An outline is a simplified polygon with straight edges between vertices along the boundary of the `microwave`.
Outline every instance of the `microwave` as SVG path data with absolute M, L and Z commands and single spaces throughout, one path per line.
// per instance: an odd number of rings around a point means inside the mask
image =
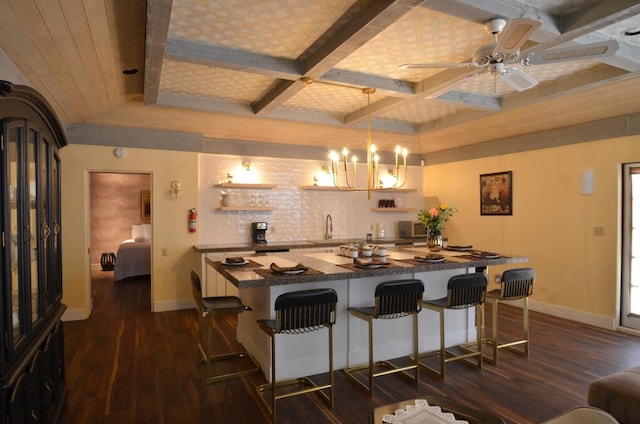
M 426 229 L 420 222 L 416 221 L 398 221 L 398 233 L 399 237 L 413 238 L 416 237 L 426 237 L 427 233 Z

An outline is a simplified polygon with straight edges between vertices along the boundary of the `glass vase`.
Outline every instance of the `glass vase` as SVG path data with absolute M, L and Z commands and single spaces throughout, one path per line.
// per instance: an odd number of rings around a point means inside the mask
M 443 240 L 442 235 L 440 230 L 429 230 L 427 234 L 427 238 L 426 243 L 429 250 L 433 252 L 436 252 L 441 250 L 443 246 Z

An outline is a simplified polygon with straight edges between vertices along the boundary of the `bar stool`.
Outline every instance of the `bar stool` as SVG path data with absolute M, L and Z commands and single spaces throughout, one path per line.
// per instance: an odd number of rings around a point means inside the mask
M 257 387 L 258 396 L 275 424 L 276 418 L 276 400 L 313 392 L 317 392 L 332 409 L 334 402 L 333 344 L 333 328 L 336 318 L 337 293 L 332 289 L 311 289 L 280 294 L 276 299 L 274 306 L 276 315 L 275 320 L 257 320 L 259 326 L 271 339 L 271 383 L 264 384 Z M 309 378 L 300 378 L 276 382 L 276 350 L 275 346 L 276 334 L 301 334 L 319 330 L 325 327 L 328 328 L 329 377 L 329 384 L 318 385 Z M 299 384 L 305 388 L 293 391 L 285 391 L 278 395 L 278 389 Z M 263 393 L 271 390 L 271 403 L 267 402 Z M 329 394 L 325 393 L 328 388 Z
M 454 275 L 449 279 L 447 287 L 447 296 L 443 298 L 423 301 L 424 307 L 439 313 L 440 333 L 440 350 L 419 354 L 420 358 L 435 356 L 439 356 L 439 371 L 423 362 L 418 362 L 427 372 L 444 380 L 446 364 L 453 361 L 462 360 L 480 369 L 482 368 L 482 327 L 483 305 L 485 300 L 488 281 L 486 274 L 479 272 L 474 273 Z M 459 354 L 446 349 L 445 332 L 445 310 L 469 309 L 475 307 L 476 323 L 476 351 L 467 351 Z M 476 358 L 475 363 L 472 358 Z
M 361 388 L 368 392 L 370 397 L 373 397 L 374 385 L 374 378 L 377 377 L 399 372 L 406 376 L 412 378 L 405 371 L 414 369 L 413 381 L 419 384 L 418 349 L 418 314 L 422 308 L 422 299 L 424 291 L 424 286 L 421 280 L 415 279 L 402 280 L 385 282 L 378 284 L 375 290 L 375 302 L 373 307 L 350 307 L 349 310 L 352 315 L 368 322 L 369 360 L 367 364 L 352 366 L 347 365 L 344 371 L 347 378 Z M 378 319 L 392 319 L 404 317 L 409 315 L 413 316 L 413 361 L 411 365 L 399 367 L 388 361 L 373 361 L 373 320 Z M 368 368 L 368 385 L 356 378 L 355 372 Z M 374 372 L 374 367 L 386 368 L 382 371 Z
M 504 349 L 528 357 L 530 340 L 529 333 L 528 306 L 528 298 L 533 292 L 533 287 L 535 279 L 535 271 L 531 268 L 518 268 L 504 271 L 501 278 L 501 288 L 488 291 L 486 297 L 486 301 L 492 303 L 492 334 L 490 339 L 483 337 L 483 342 L 491 346 L 492 356 L 484 355 L 484 359 L 497 366 L 498 360 L 498 349 Z M 509 342 L 499 342 L 498 337 L 498 303 L 505 301 L 510 301 L 522 299 L 523 305 L 522 317 L 523 321 L 523 338 L 518 340 L 513 340 Z M 523 345 L 521 349 L 515 347 L 519 345 Z
M 251 311 L 250 307 L 243 304 L 239 298 L 234 296 L 228 296 L 202 297 L 201 282 L 199 275 L 195 271 L 191 271 L 192 292 L 198 312 L 198 345 L 199 355 L 206 364 L 206 373 L 205 382 L 209 384 L 256 373 L 259 371 L 259 366 L 253 357 L 247 352 L 233 352 L 216 355 L 212 355 L 213 341 L 213 327 L 215 325 L 215 316 L 225 314 L 237 314 L 247 311 Z M 225 360 L 235 360 L 240 362 L 246 358 L 251 362 L 251 368 L 245 369 L 238 371 L 219 374 L 214 374 L 214 363 Z M 203 344 L 203 340 L 205 325 L 207 330 L 206 348 Z

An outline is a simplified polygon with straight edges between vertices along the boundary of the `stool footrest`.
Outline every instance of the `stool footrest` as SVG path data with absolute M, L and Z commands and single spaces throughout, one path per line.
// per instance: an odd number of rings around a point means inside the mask
M 458 347 L 467 353 L 460 354 L 446 349 L 444 351 L 445 358 L 440 361 L 441 365 L 441 370 L 439 371 L 423 362 L 418 361 L 418 365 L 431 375 L 444 379 L 444 368 L 447 363 L 460 360 L 478 369 L 482 369 L 482 360 L 485 355 L 482 355 L 479 351 L 466 348 L 462 345 Z M 442 351 L 438 350 L 428 352 L 419 353 L 418 358 L 426 358 L 435 356 L 440 357 Z M 476 362 L 470 359 L 470 358 L 477 358 Z
M 260 368 L 254 357 L 247 352 L 234 352 L 217 355 L 210 355 L 207 362 L 206 355 L 203 349 L 199 345 L 201 360 L 206 363 L 207 370 L 206 379 L 206 383 L 209 384 L 230 379 L 237 378 L 257 373 L 260 369 Z M 241 359 L 243 358 L 247 358 L 251 365 L 251 367 L 243 370 L 220 374 L 213 374 L 213 363 L 224 361 L 231 361 L 235 359 Z
M 275 386 L 276 392 L 274 395 L 276 400 L 283 399 L 299 395 L 312 393 L 316 392 L 330 407 L 333 407 L 333 402 L 330 396 L 322 391 L 326 389 L 331 389 L 331 384 L 318 385 L 309 378 L 299 378 L 280 382 L 276 382 Z M 259 385 L 256 389 L 263 404 L 268 409 L 270 416 L 272 413 L 271 404 L 265 398 L 264 393 L 269 392 L 273 390 L 273 385 L 270 383 Z M 277 394 L 278 390 L 282 388 L 297 385 L 306 387 L 305 388 L 281 394 Z
M 418 381 L 415 375 L 413 376 L 405 372 L 413 369 L 417 369 L 418 367 L 417 363 L 405 366 L 398 366 L 388 361 L 378 361 L 373 364 L 373 368 L 384 368 L 384 371 L 372 372 L 372 378 L 398 373 L 413 381 L 418 385 Z M 369 363 L 357 365 L 348 367 L 344 369 L 345 375 L 349 381 L 353 382 L 358 387 L 371 394 L 371 388 L 357 378 L 354 374 L 359 371 L 368 370 L 369 368 Z

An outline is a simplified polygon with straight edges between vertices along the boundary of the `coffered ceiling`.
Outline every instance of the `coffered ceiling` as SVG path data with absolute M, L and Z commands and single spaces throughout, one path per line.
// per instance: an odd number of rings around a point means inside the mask
M 399 142 L 415 153 L 433 153 L 505 138 L 640 112 L 640 2 L 625 0 L 363 0 L 29 0 L 0 0 L 0 48 L 34 86 L 53 104 L 70 134 L 70 143 L 90 128 L 130 127 L 184 133 L 212 139 L 331 147 L 338 146 L 361 147 L 369 110 L 373 137 L 379 148 L 389 151 Z M 495 17 L 507 20 L 529 18 L 542 22 L 521 49 L 519 58 L 542 50 L 613 40 L 620 46 L 612 57 L 526 66 L 515 59 L 504 68 L 521 70 L 539 84 L 520 92 L 487 67 L 399 68 L 404 63 L 457 63 L 473 61 L 478 49 L 494 41 L 484 24 Z M 375 87 L 368 109 L 362 88 Z M 137 75 L 123 75 L 123 69 L 139 68 Z

